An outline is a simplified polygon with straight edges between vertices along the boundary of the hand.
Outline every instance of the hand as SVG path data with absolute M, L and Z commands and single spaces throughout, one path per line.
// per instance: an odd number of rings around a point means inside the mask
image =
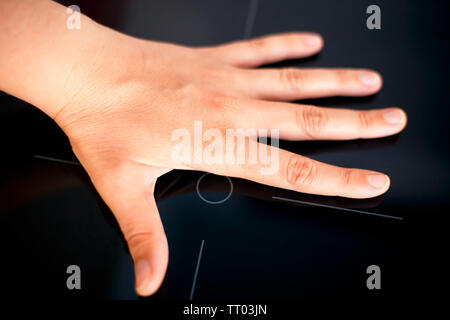
M 204 130 L 215 127 L 222 132 L 227 128 L 280 128 L 280 138 L 289 140 L 374 138 L 396 134 L 406 126 L 406 114 L 398 108 L 363 111 L 328 108 L 282 102 L 292 100 L 340 95 L 345 96 L 361 96 L 373 94 L 382 87 L 381 76 L 374 71 L 350 69 L 253 69 L 261 65 L 291 58 L 301 58 L 316 54 L 324 44 L 318 35 L 306 33 L 290 33 L 237 42 L 215 47 L 192 48 L 131 38 L 122 35 L 119 39 L 112 39 L 108 50 L 99 54 L 99 58 L 72 100 L 55 115 L 55 120 L 68 135 L 75 153 L 91 178 L 95 186 L 116 217 L 128 243 L 135 265 L 137 293 L 148 296 L 158 289 L 164 277 L 168 261 L 168 245 L 153 195 L 156 178 L 174 168 L 193 169 L 252 180 L 260 183 L 308 193 L 356 198 L 374 197 L 385 192 L 389 186 L 389 178 L 382 174 L 365 170 L 341 168 L 312 160 L 283 150 L 279 151 L 279 168 L 274 175 L 262 175 L 259 170 L 262 164 L 226 164 L 189 163 L 175 164 L 171 156 L 173 147 L 172 134 L 177 128 L 185 128 L 193 132 L 194 120 L 201 120 Z M 248 139 L 249 144 L 258 142 Z

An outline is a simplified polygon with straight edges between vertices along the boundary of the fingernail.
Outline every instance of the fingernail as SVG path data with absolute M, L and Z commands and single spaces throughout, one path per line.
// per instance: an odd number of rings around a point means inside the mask
M 375 188 L 380 189 L 386 187 L 389 181 L 389 179 L 386 175 L 382 174 L 368 174 L 367 177 L 367 179 L 370 185 L 371 185 Z
M 402 111 L 401 111 L 397 109 L 390 110 L 386 111 L 383 113 L 383 116 L 386 121 L 387 122 L 391 124 L 398 124 L 402 123 L 404 117 Z
M 147 281 L 149 277 L 150 269 L 149 263 L 145 260 L 141 260 L 136 264 L 135 268 L 136 280 L 136 289 L 139 293 L 143 291 L 141 290 L 145 290 L 148 281 Z
M 378 84 L 379 82 L 379 77 L 377 74 L 370 72 L 360 72 L 359 74 L 359 78 L 362 83 L 367 86 L 373 86 Z
M 321 42 L 321 38 L 317 36 L 313 35 L 309 35 L 304 37 L 304 42 L 309 46 L 318 46 Z

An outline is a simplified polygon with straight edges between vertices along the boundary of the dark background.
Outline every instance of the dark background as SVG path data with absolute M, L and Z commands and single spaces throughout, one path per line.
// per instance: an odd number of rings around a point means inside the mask
M 63 5 L 78 4 L 83 13 L 101 23 L 134 36 L 195 46 L 209 45 L 276 32 L 300 30 L 319 32 L 325 39 L 324 51 L 314 58 L 277 64 L 304 67 L 356 67 L 377 69 L 384 77 L 384 87 L 378 95 L 366 98 L 337 98 L 308 101 L 318 105 L 361 109 L 392 106 L 401 106 L 408 114 L 408 126 L 400 135 L 368 141 L 330 142 L 282 142 L 281 147 L 336 165 L 377 170 L 391 175 L 392 187 L 384 196 L 366 201 L 305 195 L 233 179 L 234 192 L 226 202 L 218 205 L 206 204 L 196 193 L 196 184 L 202 173 L 174 171 L 159 179 L 156 191 L 158 205 L 169 241 L 170 257 L 168 273 L 161 289 L 150 300 L 188 300 L 201 241 L 206 240 L 193 300 L 278 300 L 356 298 L 370 301 L 375 297 L 393 301 L 436 296 L 448 273 L 444 258 L 448 254 L 446 217 L 449 213 L 450 164 L 448 120 L 450 113 L 447 97 L 449 65 L 448 1 L 338 1 L 264 0 L 254 1 L 256 15 L 249 15 L 250 1 L 205 0 L 187 1 L 183 0 L 127 1 L 110 0 L 106 1 L 69 1 Z M 68 142 L 61 130 L 40 111 L 6 94 L 0 94 L 2 152 L 0 191 L 0 268 L 2 293 L 8 298 L 31 295 L 38 298 L 136 299 L 132 262 L 113 217 L 96 193 L 81 166 L 36 158 L 42 156 L 75 161 Z M 202 180 L 200 190 L 205 198 L 218 201 L 228 195 L 229 185 L 225 178 L 209 175 Z M 397 220 L 314 206 L 302 206 L 273 200 L 272 195 L 287 198 L 402 217 Z M 79 265 L 82 272 L 82 290 L 66 289 L 66 267 L 73 264 Z M 375 3 L 381 8 L 381 30 L 368 30 L 366 8 Z M 381 268 L 381 290 L 368 290 L 366 268 L 373 263 Z

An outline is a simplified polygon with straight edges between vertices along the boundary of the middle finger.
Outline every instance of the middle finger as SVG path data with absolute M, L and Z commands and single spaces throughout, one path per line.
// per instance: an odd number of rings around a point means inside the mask
M 382 77 L 376 72 L 371 70 L 359 69 L 313 69 L 283 68 L 281 69 L 242 69 L 237 72 L 236 78 L 243 84 L 238 87 L 244 88 L 246 94 L 254 98 L 270 100 L 293 100 L 337 96 L 363 96 L 373 94 L 380 90 L 382 83 Z

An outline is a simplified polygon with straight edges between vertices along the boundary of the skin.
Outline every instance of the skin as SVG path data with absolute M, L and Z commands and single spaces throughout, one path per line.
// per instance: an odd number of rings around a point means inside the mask
M 406 114 L 398 108 L 359 111 L 294 104 L 287 101 L 332 96 L 364 96 L 376 93 L 382 87 L 382 77 L 374 71 L 361 69 L 254 69 L 258 66 L 287 59 L 308 57 L 319 52 L 323 46 L 323 40 L 318 34 L 298 32 L 274 35 L 212 47 L 194 48 L 133 38 L 100 25 L 85 16 L 81 16 L 81 30 L 68 30 L 66 8 L 52 2 L 43 0 L 30 1 L 2 0 L 0 7 L 0 89 L 34 105 L 54 119 L 70 139 L 74 152 L 89 175 L 98 192 L 114 214 L 127 241 L 135 266 L 137 293 L 144 296 L 153 294 L 159 287 L 164 277 L 168 262 L 168 245 L 153 194 L 156 178 L 175 168 L 207 171 L 221 175 L 243 178 L 263 184 L 306 193 L 357 198 L 375 197 L 387 191 L 391 182 L 386 175 L 368 170 L 343 168 L 318 162 L 284 150 L 279 152 L 280 166 L 275 175 L 260 175 L 260 164 L 209 165 L 205 163 L 175 165 L 170 158 L 173 145 L 171 134 L 177 127 L 192 130 L 194 120 L 202 120 L 204 129 L 249 128 L 280 129 L 280 139 L 297 140 L 325 139 L 336 140 L 385 137 L 399 132 L 406 126 Z M 249 139 L 248 144 L 258 143 Z

